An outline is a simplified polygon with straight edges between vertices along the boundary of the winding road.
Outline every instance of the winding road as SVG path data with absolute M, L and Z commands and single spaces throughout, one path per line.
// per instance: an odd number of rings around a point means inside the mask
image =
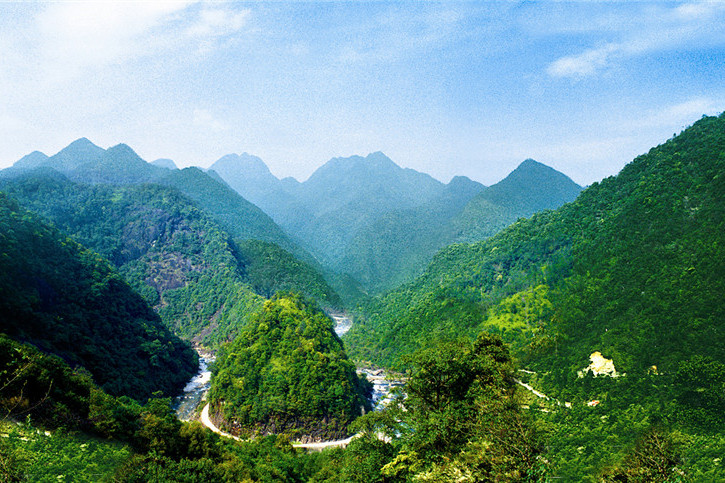
M 291 443 L 294 447 L 320 451 L 326 448 L 335 447 L 345 448 L 354 438 L 359 437 L 359 433 L 348 438 L 340 440 L 327 441 L 311 443 L 305 443 L 295 442 Z M 208 402 L 202 410 L 200 418 L 201 423 L 212 431 L 224 437 L 232 438 L 238 441 L 242 441 L 239 437 L 232 435 L 221 430 L 212 422 L 209 416 L 209 409 L 210 405 Z
M 354 439 L 361 435 L 357 434 L 345 439 L 308 443 L 295 442 L 291 443 L 294 447 L 307 449 L 313 451 L 320 451 L 326 448 L 335 447 L 339 447 L 344 448 Z M 201 423 L 212 431 L 224 437 L 232 438 L 238 441 L 244 441 L 238 437 L 223 431 L 214 424 L 209 416 L 210 404 L 206 403 L 202 410 L 200 417 Z M 334 319 L 336 333 L 340 336 L 349 330 L 352 324 L 352 320 L 343 313 L 335 313 L 330 316 Z

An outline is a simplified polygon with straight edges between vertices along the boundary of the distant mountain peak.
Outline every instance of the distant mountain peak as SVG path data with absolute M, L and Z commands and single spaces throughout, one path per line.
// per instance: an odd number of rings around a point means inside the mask
M 480 185 L 480 183 L 473 181 L 468 176 L 458 175 L 453 177 L 447 186 L 452 187 L 462 186 L 475 185 Z
M 136 152 L 132 148 L 126 144 L 120 143 L 108 149 L 107 152 L 109 155 L 114 154 L 121 154 L 127 156 L 131 156 L 140 158 Z
M 376 152 L 369 153 L 366 157 L 366 159 L 371 160 L 384 160 L 393 161 L 390 158 L 381 151 L 374 151 Z
M 535 183 L 537 178 L 557 178 L 563 180 L 565 179 L 575 184 L 569 177 L 557 170 L 547 165 L 530 158 L 528 158 L 519 164 L 519 166 L 515 169 L 505 178 L 500 183 L 505 183 L 526 178 Z M 533 179 L 528 178 L 533 177 Z
M 155 160 L 150 163 L 151 164 L 158 167 L 174 170 L 178 169 L 178 168 L 174 161 L 170 159 L 166 158 L 160 158 Z
M 255 176 L 272 176 L 271 172 L 262 159 L 257 156 L 244 152 L 241 155 L 234 153 L 223 156 L 219 159 L 209 168 L 218 172 L 228 172 L 231 170 L 236 170 L 243 171 L 245 174 Z
M 531 158 L 527 158 L 518 166 L 519 168 L 523 167 L 542 166 L 547 166 Z
M 533 170 L 546 171 L 557 171 L 554 169 L 547 165 L 537 161 L 531 158 L 527 158 L 527 159 L 520 163 L 517 167 L 512 173 L 518 171 L 529 171 Z
M 99 161 L 105 152 L 104 149 L 96 145 L 84 137 L 76 140 L 71 143 L 49 159 L 49 162 L 52 167 L 64 170 L 71 170 L 77 168 L 85 163 Z
M 38 167 L 45 163 L 49 158 L 48 156 L 41 152 L 36 150 L 24 156 L 14 164 L 15 167 L 20 168 L 33 168 Z
M 100 156 L 105 150 L 84 137 L 82 137 L 74 141 L 57 153 L 54 157 L 69 155 L 75 156 L 82 155 Z
M 514 208 L 525 216 L 529 216 L 537 211 L 555 208 L 567 202 L 574 200 L 582 188 L 567 176 L 553 168 L 529 158 L 524 161 L 504 179 L 488 188 L 481 193 L 482 197 L 496 204 L 509 208 Z
M 68 148 L 73 147 L 77 148 L 78 147 L 86 147 L 90 146 L 94 147 L 98 147 L 98 146 L 91 142 L 88 138 L 84 137 L 82 137 L 72 142 L 67 146 Z

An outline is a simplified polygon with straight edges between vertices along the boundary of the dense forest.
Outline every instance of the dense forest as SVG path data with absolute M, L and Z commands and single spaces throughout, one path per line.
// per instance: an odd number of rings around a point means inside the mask
M 421 273 L 437 251 L 450 243 L 479 241 L 496 233 L 515 220 L 543 209 L 556 208 L 576 197 L 582 188 L 563 174 L 532 160 L 526 160 L 503 180 L 489 188 L 462 176 L 455 177 L 446 185 L 424 173 L 400 167 L 381 152 L 364 157 L 334 158 L 318 169 L 304 182 L 277 179 L 259 158 L 247 154 L 224 156 L 210 167 L 244 197 L 259 205 L 330 270 L 345 274 L 358 283 L 366 293 L 377 294 L 409 281 Z M 360 299 L 353 293 L 351 297 L 343 297 L 351 306 Z M 343 285 L 337 284 L 335 289 L 343 293 Z
M 521 185 L 542 187 L 541 179 L 558 180 L 562 197 L 574 197 L 579 189 L 548 168 L 528 159 L 506 181 L 485 189 L 458 179 L 447 196 L 443 185 L 398 168 L 382 154 L 331 161 L 312 181 L 320 183 L 349 168 L 364 182 L 365 164 L 394 175 L 375 203 L 363 207 L 352 181 L 326 194 L 335 201 L 316 208 L 317 236 L 335 245 L 325 261 L 344 256 L 345 246 L 377 254 L 356 276 L 321 271 L 319 263 L 288 240 L 255 237 L 234 224 L 247 202 L 236 193 L 226 215 L 222 194 L 232 190 L 200 170 L 147 169 L 135 162 L 114 177 L 111 160 L 136 160 L 130 148 L 100 150 L 85 140 L 51 158 L 34 152 L 2 176 L 0 202 L 0 312 L 4 334 L 0 336 L 0 478 L 10 481 L 61 479 L 70 474 L 78 481 L 309 481 L 314 482 L 497 481 L 723 481 L 725 444 L 725 298 L 725 114 L 706 118 L 635 159 L 618 174 L 586 188 L 571 202 L 544 212 L 551 193 L 534 190 L 522 196 Z M 380 253 L 390 240 L 405 240 L 393 229 L 371 236 L 371 247 L 352 241 L 368 228 L 401 225 L 422 248 L 432 229 L 459 237 L 437 253 L 420 277 L 379 296 L 362 296 L 360 272 L 371 278 L 399 252 Z M 208 401 L 214 423 L 243 440 L 219 437 L 196 422 L 179 422 L 166 396 L 175 394 L 192 373 L 196 356 L 173 332 L 217 349 Z M 396 370 L 405 385 L 385 406 L 370 412 L 370 384 L 356 373 L 356 365 Z M 340 339 L 323 309 L 345 307 L 355 315 L 352 329 Z M 289 442 L 351 437 L 348 446 L 309 454 Z M 276 192 L 321 202 L 323 194 L 307 192 L 314 185 L 279 181 Z M 415 206 L 405 183 L 426 187 L 426 206 Z M 365 215 L 344 225 L 344 231 L 328 237 L 340 213 Z M 431 212 L 447 215 L 420 232 L 414 230 Z M 272 176 L 256 159 L 242 159 L 263 176 Z M 152 173 L 156 184 L 138 184 L 139 172 Z M 352 288 L 344 294 L 334 291 L 326 280 Z M 183 180 L 178 187 L 162 181 L 171 173 Z M 524 207 L 530 218 L 504 219 Z M 397 212 L 380 201 L 385 197 L 399 201 Z M 318 246 L 297 239 L 317 255 Z M 85 169 L 96 178 L 81 181 Z M 227 170 L 241 161 L 229 157 Z
M 286 433 L 297 439 L 303 436 L 314 439 L 338 439 L 347 437 L 347 426 L 363 412 L 370 409 L 369 398 L 371 389 L 365 379 L 357 376 L 353 363 L 347 359 L 342 343 L 333 330 L 333 322 L 311 300 L 305 300 L 298 295 L 280 293 L 265 303 L 250 325 L 222 350 L 215 365 L 215 373 L 209 396 L 212 409 L 220 413 L 221 425 L 238 434 Z
M 555 410 L 540 422 L 552 435 L 552 454 L 557 474 L 571 478 L 593 477 L 607 465 L 618 465 L 630 448 L 645 443 L 652 432 L 682 450 L 677 461 L 696 475 L 712 453 L 723 450 L 721 411 L 725 402 L 720 392 L 724 381 L 722 322 L 725 308 L 723 300 L 723 231 L 725 192 L 722 175 L 725 170 L 725 116 L 704 118 L 687 130 L 629 164 L 620 174 L 589 187 L 572 204 L 522 220 L 490 239 L 475 245 L 454 245 L 440 252 L 422 277 L 363 308 L 364 315 L 345 338 L 352 356 L 384 365 L 406 368 L 405 355 L 438 339 L 473 334 L 482 330 L 500 334 L 512 347 L 517 360 L 528 371 L 519 375 L 560 402 L 572 402 L 574 411 Z M 595 351 L 612 361 L 619 377 L 593 377 L 592 371 L 584 371 Z M 698 478 L 715 479 L 716 468 L 711 467 Z M 696 449 L 690 444 L 705 439 L 709 443 Z M 609 442 L 606 446 L 592 439 L 595 434 Z M 590 411 L 586 403 L 598 401 Z
M 112 262 L 130 285 L 155 307 L 164 322 L 178 335 L 214 347 L 234 334 L 263 299 L 279 288 L 296 290 L 319 298 L 321 302 L 335 307 L 340 304 L 339 297 L 315 269 L 268 242 L 243 240 L 239 242 L 244 249 L 239 248 L 213 218 L 177 190 L 156 185 L 115 186 L 102 184 L 90 185 L 72 182 L 60 174 L 48 171 L 41 173 L 31 172 L 0 184 L 5 191 L 22 202 L 28 208 L 46 217 L 84 246 L 90 247 Z
M 148 306 L 98 254 L 83 248 L 17 205 L 4 194 L 0 194 L 0 310 L 3 332 L 19 340 L 30 342 L 42 350 L 62 357 L 71 365 L 84 367 L 97 383 L 109 393 L 143 399 L 158 391 L 168 395 L 176 393 L 196 370 L 196 355 L 189 346 L 171 333 Z

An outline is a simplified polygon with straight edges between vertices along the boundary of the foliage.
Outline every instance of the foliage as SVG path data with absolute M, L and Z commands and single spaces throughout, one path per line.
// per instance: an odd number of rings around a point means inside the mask
M 72 365 L 85 367 L 99 385 L 112 394 L 143 398 L 158 390 L 170 395 L 178 390 L 195 370 L 196 356 L 189 346 L 170 333 L 146 304 L 99 255 L 83 248 L 19 207 L 4 194 L 0 194 L 0 312 L 2 319 L 0 330 L 17 339 L 31 342 L 42 350 L 59 355 Z
M 33 210 L 51 219 L 56 225 L 81 243 L 94 249 L 114 263 L 134 289 L 156 308 L 163 321 L 179 335 L 213 347 L 231 338 L 248 319 L 248 315 L 261 305 L 262 299 L 254 293 L 269 297 L 273 291 L 294 288 L 320 299 L 322 303 L 337 306 L 341 304 L 339 298 L 315 269 L 275 245 L 260 241 L 242 240 L 237 246 L 209 215 L 196 207 L 193 202 L 175 190 L 152 185 L 134 186 L 80 185 L 58 177 L 26 175 L 5 184 L 5 189 L 19 198 Z M 205 193 L 210 190 L 209 184 L 219 184 L 202 173 L 197 176 L 185 170 L 174 175 L 175 184 L 197 193 Z M 238 223 L 243 223 L 243 218 L 236 217 Z M 200 203 L 206 203 L 207 198 L 202 197 Z
M 636 442 L 635 446 L 626 456 L 623 462 L 616 467 L 606 471 L 603 477 L 603 481 L 617 481 L 650 483 L 659 482 L 673 482 L 684 481 L 684 472 L 677 467 L 681 460 L 678 450 L 668 436 L 663 434 L 656 430 L 650 430 Z
M 347 425 L 369 405 L 365 397 L 366 388 L 356 374 L 354 364 L 348 360 L 340 340 L 333 331 L 333 323 L 314 303 L 294 294 L 278 294 L 266 303 L 248 328 L 242 331 L 229 346 L 224 348 L 215 364 L 209 399 L 213 409 L 221 410 L 224 424 L 236 432 L 282 433 L 290 431 L 294 437 L 298 434 L 333 438 L 347 435 Z
M 340 297 L 328 284 L 320 273 L 315 268 L 304 262 L 297 259 L 278 246 L 271 243 L 255 240 L 237 241 L 242 262 L 247 276 L 256 293 L 268 298 L 279 292 L 294 291 L 315 299 L 321 304 L 326 306 L 339 308 L 343 305 Z
M 236 248 L 225 233 L 208 216 L 175 190 L 152 185 L 136 186 L 80 185 L 61 178 L 40 177 L 29 175 L 15 180 L 4 187 L 31 209 L 47 217 L 77 241 L 97 251 L 112 262 L 132 287 L 155 307 L 165 324 L 180 336 L 215 346 L 246 322 L 244 314 L 259 306 L 261 301 L 246 283 Z
M 500 333 L 513 346 L 515 358 L 537 373 L 536 387 L 552 397 L 573 403 L 572 411 L 551 407 L 553 414 L 535 412 L 548 433 L 555 475 L 580 480 L 616 464 L 633 445 L 632 427 L 642 433 L 661 423 L 665 435 L 683 432 L 683 439 L 713 437 L 723 431 L 722 362 L 725 357 L 725 298 L 725 252 L 725 115 L 703 118 L 682 133 L 634 160 L 618 175 L 586 188 L 574 203 L 517 222 L 494 237 L 473 245 L 455 245 L 440 251 L 421 278 L 361 308 L 364 314 L 346 337 L 355 358 L 405 368 L 402 356 L 425 344 L 428 334 L 438 331 L 452 339 L 479 329 Z M 622 377 L 615 379 L 577 376 L 595 350 L 612 359 Z M 712 462 L 707 469 L 688 465 L 707 460 L 694 448 L 680 468 L 687 474 L 719 474 Z M 442 301 L 451 305 L 454 318 L 417 316 L 438 311 Z M 471 324 L 468 307 L 478 307 L 478 318 Z M 592 410 L 585 403 L 596 400 L 602 403 Z
M 157 181 L 159 184 L 174 188 L 195 202 L 198 207 L 212 216 L 234 239 L 245 240 L 259 240 L 275 244 L 296 257 L 308 263 L 314 262 L 313 258 L 290 239 L 278 225 L 264 212 L 231 189 L 221 180 L 213 176 L 213 172 L 206 173 L 198 168 L 193 167 L 173 171 Z
M 19 425 L 0 422 L 0 431 L 3 436 L 0 440 L 0 480 L 9 482 L 22 481 L 93 482 L 112 481 L 115 474 L 131 456 L 132 452 L 127 445 L 119 444 L 80 434 L 74 434 L 61 430 L 51 432 L 40 429 L 29 423 Z
M 418 350 L 408 358 L 412 371 L 406 388 L 407 398 L 400 397 L 383 411 L 366 415 L 354 424 L 361 434 L 331 465 L 337 465 L 339 474 L 348 471 L 354 476 L 350 481 L 541 481 L 546 472 L 546 462 L 540 456 L 543 450 L 540 438 L 529 419 L 521 413 L 515 398 L 511 359 L 508 350 L 499 337 L 483 333 L 473 342 L 463 339 L 436 343 Z M 333 476 L 319 481 L 347 481 Z

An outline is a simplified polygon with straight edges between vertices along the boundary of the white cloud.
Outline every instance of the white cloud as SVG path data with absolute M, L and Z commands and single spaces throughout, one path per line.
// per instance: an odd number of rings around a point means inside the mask
M 612 44 L 596 49 L 592 49 L 578 55 L 560 58 L 547 67 L 547 73 L 554 77 L 567 77 L 578 78 L 590 76 L 607 66 L 610 61 L 615 57 L 622 54 L 622 46 Z
M 168 22 L 172 15 L 186 8 L 189 4 L 185 2 L 137 2 L 130 3 L 108 2 L 72 2 L 51 4 L 37 17 L 38 41 L 38 48 L 43 57 L 57 68 L 66 68 L 75 69 L 89 67 L 95 67 L 122 62 L 149 52 L 149 36 L 155 27 Z
M 189 27 L 186 32 L 189 37 L 217 37 L 227 35 L 236 32 L 246 25 L 251 10 L 235 11 L 218 7 L 210 8 L 206 7 L 202 9 L 196 22 Z
M 696 97 L 689 100 L 645 113 L 643 117 L 633 120 L 627 124 L 630 128 L 657 128 L 680 129 L 685 127 L 693 123 L 703 115 L 715 115 L 721 113 L 725 107 L 725 99 L 717 100 L 704 97 Z
M 60 2 L 43 5 L 43 9 L 34 16 L 32 26 L 24 31 L 7 32 L 0 34 L 0 46 L 11 44 L 14 50 L 23 54 L 15 57 L 26 60 L 23 64 L 9 66 L 23 75 L 16 74 L 16 83 L 18 78 L 37 80 L 39 88 L 48 88 L 97 73 L 106 67 L 124 66 L 139 59 L 156 57 L 175 52 L 210 51 L 222 45 L 220 39 L 234 34 L 244 28 L 250 12 L 230 7 L 209 6 L 199 1 L 90 1 L 86 2 Z M 26 59 L 35 59 L 29 64 Z
M 229 127 L 226 123 L 218 119 L 209 111 L 205 109 L 195 109 L 193 112 L 193 125 L 199 128 L 216 132 L 228 131 Z
M 725 44 L 725 4 L 714 2 L 685 4 L 671 9 L 645 8 L 632 14 L 638 16 L 637 28 L 627 30 L 624 38 L 611 41 L 597 47 L 588 49 L 580 53 L 562 57 L 552 62 L 547 69 L 549 76 L 579 79 L 596 75 L 622 60 L 651 52 L 667 50 Z M 617 33 L 611 30 L 610 34 Z

